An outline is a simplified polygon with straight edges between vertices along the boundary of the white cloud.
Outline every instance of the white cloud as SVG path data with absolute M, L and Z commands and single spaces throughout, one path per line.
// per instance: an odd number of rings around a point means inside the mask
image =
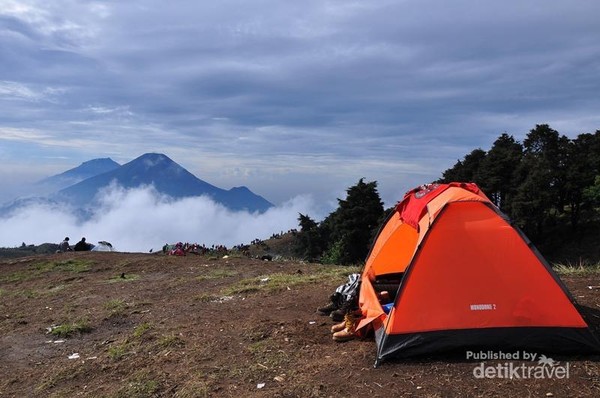
M 56 98 L 66 93 L 68 89 L 57 87 L 38 87 L 35 85 L 28 85 L 13 81 L 0 80 L 0 100 L 14 101 L 19 100 L 24 101 L 35 102 L 44 101 L 53 103 L 57 102 Z
M 38 100 L 43 96 L 39 93 L 35 92 L 28 87 L 24 85 L 17 82 L 7 81 L 0 81 L 0 98 L 10 99 Z
M 150 187 L 128 190 L 113 186 L 105 192 L 101 201 L 102 205 L 94 210 L 93 217 L 87 221 L 79 222 L 74 214 L 67 208 L 35 205 L 19 210 L 16 214 L 0 219 L 0 246 L 7 247 L 19 246 L 23 241 L 29 244 L 39 244 L 47 242 L 59 243 L 64 236 L 69 236 L 73 242 L 84 236 L 89 243 L 105 240 L 111 242 L 118 251 L 146 252 L 159 249 L 166 243 L 173 243 L 178 241 L 231 246 L 249 242 L 256 238 L 268 238 L 272 234 L 298 227 L 298 213 L 309 214 L 314 218 L 314 204 L 311 198 L 306 196 L 297 197 L 264 213 L 232 212 L 204 197 L 189 198 L 178 200 L 172 200 L 159 194 Z
M 51 135 L 41 131 L 32 129 L 28 129 L 7 127 L 0 127 L 0 140 L 14 141 L 35 142 L 49 138 Z

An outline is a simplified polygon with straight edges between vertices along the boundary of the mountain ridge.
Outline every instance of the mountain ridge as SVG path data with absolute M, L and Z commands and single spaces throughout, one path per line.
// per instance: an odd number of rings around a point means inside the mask
M 110 158 L 97 158 L 82 163 L 78 166 L 70 169 L 58 174 L 42 179 L 34 184 L 37 188 L 46 192 L 47 193 L 51 193 L 70 186 L 96 175 L 113 170 L 121 166 L 121 165 Z
M 252 212 L 264 212 L 274 205 L 244 186 L 232 188 L 228 190 L 220 188 L 200 179 L 165 155 L 160 153 L 146 153 L 133 160 L 114 169 L 91 177 L 58 191 L 58 192 L 50 198 L 60 201 L 65 201 L 77 206 L 85 206 L 93 203 L 100 189 L 114 182 L 125 188 L 136 188 L 142 186 L 152 186 L 159 192 L 176 199 L 199 196 L 206 196 L 232 210 L 244 210 Z

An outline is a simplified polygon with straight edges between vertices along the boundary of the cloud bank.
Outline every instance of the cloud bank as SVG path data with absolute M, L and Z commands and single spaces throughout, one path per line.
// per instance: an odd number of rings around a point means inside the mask
M 205 197 L 198 197 L 173 200 L 158 193 L 151 187 L 126 190 L 119 187 L 113 187 L 103 194 L 98 207 L 93 209 L 92 218 L 81 222 L 70 208 L 45 205 L 30 205 L 0 220 L 0 247 L 16 247 L 23 242 L 27 244 L 58 243 L 66 236 L 70 237 L 73 244 L 84 236 L 90 244 L 102 240 L 110 241 L 116 250 L 130 252 L 147 252 L 151 249 L 158 250 L 165 244 L 180 241 L 210 245 L 222 244 L 230 247 L 237 244 L 246 244 L 256 238 L 266 239 L 274 233 L 285 232 L 298 226 L 298 213 L 316 215 L 315 205 L 309 196 L 297 197 L 264 213 L 233 212 Z

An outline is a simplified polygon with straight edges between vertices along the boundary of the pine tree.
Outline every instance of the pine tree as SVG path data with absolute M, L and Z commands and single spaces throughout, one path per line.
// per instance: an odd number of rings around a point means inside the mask
M 503 133 L 494 143 L 492 147 L 482 161 L 477 176 L 476 181 L 480 187 L 492 201 L 506 213 L 511 215 L 511 201 L 514 196 L 516 188 L 518 184 L 515 171 L 520 163 L 523 155 L 523 149 L 521 144 L 515 140 L 513 136 Z
M 333 262 L 341 264 L 355 264 L 365 260 L 372 242 L 373 231 L 378 228 L 380 220 L 384 212 L 383 204 L 378 193 L 376 181 L 365 183 L 362 177 L 356 185 L 348 188 L 346 200 L 338 199 L 339 206 L 337 210 L 329 216 L 324 225 L 327 230 L 329 238 L 329 250 L 324 257 L 327 262 Z
M 465 156 L 463 160 L 459 160 L 452 168 L 443 172 L 443 178 L 439 181 L 444 183 L 455 182 L 477 182 L 476 178 L 479 172 L 480 167 L 486 156 L 486 152 L 479 148 L 474 150 L 469 154 Z
M 517 190 L 513 204 L 514 214 L 521 222 L 528 236 L 541 238 L 544 228 L 554 221 L 556 212 L 562 212 L 564 208 L 566 179 L 566 164 L 565 159 L 567 138 L 560 136 L 558 132 L 543 124 L 530 131 L 523 143 L 524 149 L 524 155 L 517 171 L 521 180 Z
M 574 140 L 570 144 L 568 148 L 568 159 L 566 185 L 567 207 L 570 213 L 571 226 L 576 230 L 582 218 L 589 219 L 595 219 L 595 202 L 593 194 L 589 194 L 594 191 L 594 184 L 600 180 L 600 130 L 593 134 L 581 134 Z
M 308 215 L 304 215 L 300 213 L 298 220 L 299 221 L 300 231 L 297 236 L 297 245 L 296 250 L 297 254 L 309 261 L 314 261 L 319 258 L 323 250 L 323 243 L 320 229 L 318 223 L 311 219 Z

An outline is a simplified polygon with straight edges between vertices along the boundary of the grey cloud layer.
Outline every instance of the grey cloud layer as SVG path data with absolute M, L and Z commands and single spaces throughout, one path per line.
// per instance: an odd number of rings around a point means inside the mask
M 474 1 L 329 1 L 283 2 L 274 0 L 201 2 L 193 1 L 4 1 L 0 1 L 0 132 L 15 129 L 34 130 L 47 139 L 12 141 L 14 157 L 3 152 L 4 160 L 16 162 L 15 157 L 37 157 L 37 151 L 51 147 L 52 154 L 87 160 L 96 145 L 98 157 L 114 153 L 118 160 L 130 160 L 146 149 L 178 152 L 175 160 L 200 165 L 197 173 L 239 184 L 269 186 L 268 179 L 252 180 L 252 176 L 272 170 L 275 176 L 292 161 L 306 179 L 316 170 L 329 169 L 336 190 L 364 176 L 385 182 L 434 179 L 457 159 L 476 147 L 487 148 L 504 130 L 520 138 L 537 123 L 548 123 L 569 136 L 600 128 L 599 104 L 600 30 L 595 18 L 600 14 L 600 3 L 593 1 L 508 1 L 497 3 Z M 212 166 L 194 157 L 199 155 L 213 159 Z M 247 179 L 235 179 L 233 170 L 254 169 L 236 174 Z M 282 182 L 291 195 L 300 192 Z M 327 185 L 327 179 L 321 175 L 314 180 Z M 430 159 L 439 159 L 433 168 Z

